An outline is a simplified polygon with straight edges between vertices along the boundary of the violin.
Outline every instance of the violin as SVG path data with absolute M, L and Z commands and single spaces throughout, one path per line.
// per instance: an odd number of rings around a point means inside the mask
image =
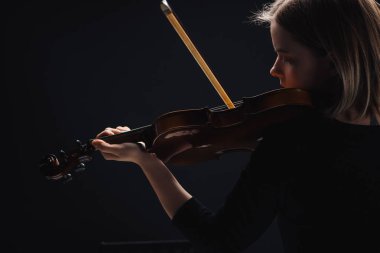
M 219 158 L 222 154 L 232 151 L 254 151 L 264 132 L 270 126 L 289 120 L 298 116 L 313 107 L 311 94 L 305 90 L 294 88 L 285 88 L 274 90 L 253 97 L 243 97 L 241 101 L 232 102 L 228 97 L 211 71 L 177 20 L 172 10 L 165 0 L 161 4 L 161 8 L 217 91 L 226 104 L 214 108 L 186 109 L 169 112 L 157 117 L 152 124 L 114 135 L 98 138 L 110 144 L 118 144 L 128 142 L 138 143 L 143 141 L 147 152 L 153 153 L 166 164 L 175 165 L 189 165 Z M 87 162 L 91 161 L 96 149 L 91 145 L 92 139 L 83 142 L 77 140 L 74 148 L 67 152 L 62 150 L 57 154 L 49 154 L 42 158 L 39 165 L 41 173 L 49 180 L 60 180 L 67 181 L 71 180 L 73 174 L 84 170 Z
M 166 113 L 158 117 L 152 124 L 114 135 L 99 138 L 111 144 L 118 144 L 128 142 L 144 142 L 147 152 L 155 153 L 158 158 L 167 164 L 178 165 L 188 165 L 219 158 L 224 153 L 231 151 L 253 151 L 258 142 L 262 136 L 264 130 L 271 126 L 291 119 L 313 107 L 310 94 L 304 90 L 291 88 L 270 91 L 263 94 L 251 97 L 246 97 L 234 103 L 236 107 L 232 109 L 221 106 L 210 109 L 206 108 L 181 110 Z M 54 180 L 70 178 L 72 172 L 82 171 L 85 167 L 85 163 L 91 160 L 95 149 L 91 144 L 93 138 L 84 143 L 77 141 L 77 146 L 68 152 L 61 150 L 58 155 L 50 154 L 43 158 L 40 165 L 40 169 L 47 179 Z

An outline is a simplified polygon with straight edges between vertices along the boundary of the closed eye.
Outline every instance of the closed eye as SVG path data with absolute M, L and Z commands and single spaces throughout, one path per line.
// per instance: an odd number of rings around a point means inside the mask
M 285 56 L 281 56 L 280 58 L 283 63 L 286 64 L 291 64 L 291 65 L 295 64 L 295 60 L 293 58 Z

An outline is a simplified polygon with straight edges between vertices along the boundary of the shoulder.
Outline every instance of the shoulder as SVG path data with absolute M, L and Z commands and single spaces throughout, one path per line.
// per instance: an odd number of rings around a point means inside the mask
M 263 139 L 266 139 L 268 141 L 273 141 L 277 140 L 276 142 L 284 141 L 288 140 L 289 141 L 294 142 L 298 139 L 304 139 L 306 137 L 311 137 L 320 132 L 325 132 L 329 127 L 330 129 L 329 122 L 330 120 L 317 111 L 313 110 L 309 110 L 295 117 L 285 121 L 271 125 L 263 131 Z

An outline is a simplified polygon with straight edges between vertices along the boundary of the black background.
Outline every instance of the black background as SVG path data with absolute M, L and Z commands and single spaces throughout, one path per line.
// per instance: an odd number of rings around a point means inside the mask
M 84 173 L 78 175 L 68 184 L 47 181 L 40 173 L 37 165 L 41 157 L 73 145 L 76 139 L 85 140 L 92 138 L 106 127 L 125 125 L 134 128 L 150 124 L 161 114 L 175 110 L 218 106 L 224 104 L 160 9 L 160 1 L 137 0 L 133 1 L 99 1 L 95 3 L 55 1 L 47 2 L 21 2 L 2 8 L 6 13 L 4 57 L 5 89 L 3 93 L 3 136 L 4 162 L 2 178 L 3 246 L 10 252 L 99 252 L 100 242 L 119 242 L 184 239 L 170 222 L 140 169 L 134 164 L 106 161 L 97 153 Z M 277 80 L 269 76 L 269 70 L 275 58 L 268 29 L 247 23 L 250 12 L 258 9 L 266 1 L 244 0 L 235 1 L 219 0 L 177 0 L 170 3 L 193 41 L 233 102 L 279 87 Z M 213 210 L 218 208 L 248 161 L 248 153 L 229 153 L 217 160 L 195 165 L 170 168 L 189 192 Z M 277 226 L 273 225 L 247 252 L 283 252 Z

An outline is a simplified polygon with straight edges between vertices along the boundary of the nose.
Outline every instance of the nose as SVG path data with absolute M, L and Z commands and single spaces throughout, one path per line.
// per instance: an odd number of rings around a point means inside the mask
M 270 70 L 270 75 L 271 75 L 276 78 L 282 78 L 283 76 L 283 72 L 281 68 L 279 58 L 277 57 L 275 62 L 271 69 Z

